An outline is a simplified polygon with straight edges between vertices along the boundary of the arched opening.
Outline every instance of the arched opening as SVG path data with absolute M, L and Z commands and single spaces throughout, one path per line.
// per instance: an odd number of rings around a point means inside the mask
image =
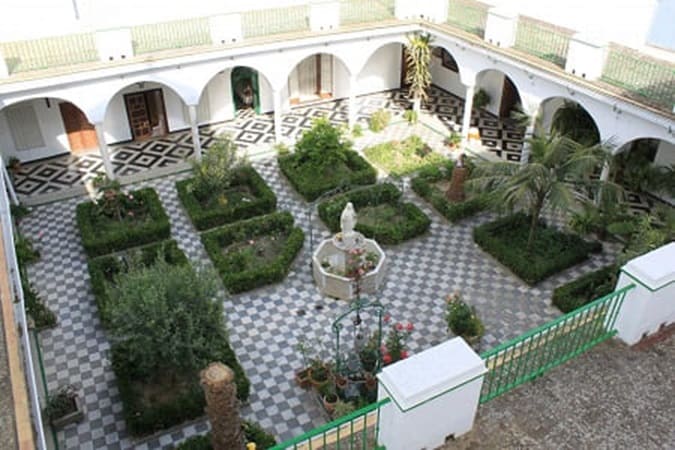
M 663 140 L 651 138 L 637 138 L 619 147 L 614 156 L 611 175 L 612 180 L 620 184 L 629 191 L 640 194 L 650 194 L 663 199 L 672 204 L 675 202 L 675 145 Z
M 348 95 L 349 83 L 349 72 L 345 64 L 338 58 L 331 54 L 319 53 L 308 56 L 295 65 L 288 77 L 287 86 L 289 105 L 298 105 L 323 99 L 328 99 L 344 97 Z
M 537 133 L 557 133 L 568 137 L 584 145 L 594 145 L 600 142 L 600 134 L 599 129 L 595 121 L 588 111 L 580 104 L 573 100 L 562 97 L 553 97 L 543 101 L 539 109 L 539 118 L 540 123 L 538 127 Z
M 483 109 L 493 115 L 501 119 L 509 119 L 516 108 L 521 104 L 521 100 L 519 92 L 516 86 L 510 77 L 503 72 L 493 69 L 488 69 L 479 73 L 476 78 L 476 87 L 473 102 L 474 109 Z
M 260 89 L 258 77 L 258 72 L 254 69 L 244 66 L 238 66 L 232 69 L 230 77 L 235 113 L 244 110 L 253 110 L 257 114 L 261 113 L 260 93 Z
M 26 162 L 70 154 L 79 155 L 98 151 L 98 142 L 95 130 L 84 112 L 76 105 L 66 100 L 52 97 L 46 97 L 21 101 L 6 107 L 0 111 L 0 147 L 6 160 L 13 159 L 22 162 Z

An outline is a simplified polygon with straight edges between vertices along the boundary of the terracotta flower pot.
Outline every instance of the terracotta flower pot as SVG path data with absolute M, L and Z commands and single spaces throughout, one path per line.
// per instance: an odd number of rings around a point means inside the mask
M 299 387 L 305 389 L 309 388 L 312 384 L 310 380 L 309 373 L 309 368 L 304 368 L 306 369 L 302 369 L 295 372 L 295 380 Z
M 334 393 L 330 393 L 323 396 L 322 401 L 323 399 L 323 405 L 326 411 L 330 414 L 334 413 L 335 407 L 335 406 L 338 400 L 338 396 Z

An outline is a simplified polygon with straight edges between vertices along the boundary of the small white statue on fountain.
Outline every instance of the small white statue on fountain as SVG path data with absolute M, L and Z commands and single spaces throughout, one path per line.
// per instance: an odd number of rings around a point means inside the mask
M 348 202 L 343 211 L 340 218 L 341 234 L 344 245 L 347 249 L 354 247 L 356 239 L 356 234 L 354 231 L 357 219 L 356 213 L 352 203 Z

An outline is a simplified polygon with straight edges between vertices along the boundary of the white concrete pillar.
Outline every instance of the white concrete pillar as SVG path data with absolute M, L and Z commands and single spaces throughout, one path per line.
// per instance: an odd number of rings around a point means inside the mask
M 2 164 L 2 169 L 3 175 L 8 192 L 11 200 L 14 205 L 18 205 L 19 201 L 13 186 L 11 178 L 3 161 Z
M 95 32 L 95 43 L 100 61 L 106 62 L 109 61 L 118 61 L 132 58 L 134 56 L 131 32 L 131 28 L 122 28 L 118 29 L 103 30 Z
M 512 47 L 515 43 L 517 29 L 518 15 L 516 11 L 503 7 L 493 7 L 488 10 L 484 40 L 499 47 L 507 48 Z
M 473 100 L 475 89 L 475 85 L 466 85 L 465 101 L 463 118 L 462 123 L 462 129 L 461 134 L 463 143 L 466 144 L 468 137 L 471 120 L 473 104 Z
M 389 397 L 392 401 L 380 409 L 380 431 L 378 444 L 383 445 L 389 450 L 408 450 L 428 448 L 437 448 L 444 444 L 446 437 L 451 436 L 457 437 L 471 430 L 477 409 L 484 375 L 487 371 L 484 361 L 462 338 L 455 338 L 385 368 L 377 375 L 379 382 L 378 394 L 379 400 Z
M 356 98 L 356 94 L 357 76 L 353 75 L 350 75 L 349 82 L 348 110 L 348 124 L 350 131 L 356 123 L 358 108 Z
M 208 18 L 210 36 L 213 44 L 218 45 L 231 44 L 242 41 L 243 37 L 241 21 L 241 14 L 237 13 L 233 13 L 231 14 L 227 14 L 212 16 Z
M 191 131 L 193 143 L 194 155 L 196 160 L 200 161 L 202 157 L 202 150 L 199 132 L 197 118 L 197 105 L 188 105 Z
M 111 161 L 105 136 L 103 125 L 103 123 L 96 123 L 94 124 L 97 137 L 100 151 L 103 161 L 106 174 L 111 180 L 115 178 L 114 168 Z
M 282 114 L 281 91 L 276 89 L 273 92 L 274 123 L 274 127 L 275 139 L 276 143 L 282 143 Z
M 337 29 L 340 24 L 340 2 L 333 0 L 313 0 L 310 4 L 310 13 L 309 17 L 310 29 L 313 31 L 327 31 Z
M 629 345 L 635 344 L 645 336 L 653 333 L 675 321 L 675 241 L 668 244 L 630 261 L 623 266 L 616 288 L 617 290 L 632 284 L 636 286 L 627 292 L 617 318 L 615 326 L 618 332 L 617 336 Z
M 577 33 L 570 39 L 566 58 L 565 71 L 588 80 L 596 80 L 601 77 L 604 67 L 607 55 L 607 42 L 585 35 L 581 33 Z

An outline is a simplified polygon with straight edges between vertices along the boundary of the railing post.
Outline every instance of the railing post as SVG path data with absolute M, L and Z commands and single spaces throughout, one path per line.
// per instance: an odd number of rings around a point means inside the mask
M 310 4 L 309 22 L 311 31 L 327 31 L 337 29 L 340 24 L 340 2 L 332 0 L 313 0 Z
M 634 283 L 636 287 L 628 291 L 617 317 L 615 327 L 619 338 L 630 345 L 635 344 L 647 335 L 657 332 L 661 328 L 675 322 L 675 267 L 673 263 L 675 259 L 675 241 L 630 261 L 622 267 L 616 290 Z
M 405 450 L 427 448 L 436 448 L 443 445 L 448 436 L 457 437 L 471 430 L 477 409 L 483 380 L 487 370 L 483 361 L 462 338 L 455 338 L 385 368 L 378 376 L 379 383 L 378 396 L 380 400 L 387 397 L 391 398 L 392 402 L 383 406 L 380 412 L 380 423 L 379 444 L 385 446 L 387 450 Z
M 121 29 L 100 30 L 95 32 L 95 43 L 98 54 L 99 60 L 103 62 L 123 60 L 134 56 L 131 33 L 130 28 L 119 28 Z
M 597 39 L 593 39 L 581 33 L 577 33 L 570 38 L 568 50 L 566 58 L 565 71 L 589 80 L 598 80 L 602 75 L 607 56 L 607 43 Z
M 0 79 L 9 77 L 9 70 L 5 59 L 1 49 L 0 50 Z
M 515 43 L 518 21 L 518 15 L 516 12 L 504 7 L 493 7 L 488 10 L 485 31 L 484 40 L 496 46 L 505 48 L 512 47 Z
M 209 29 L 212 44 L 217 45 L 232 44 L 241 41 L 243 38 L 241 14 L 237 13 L 208 17 Z

